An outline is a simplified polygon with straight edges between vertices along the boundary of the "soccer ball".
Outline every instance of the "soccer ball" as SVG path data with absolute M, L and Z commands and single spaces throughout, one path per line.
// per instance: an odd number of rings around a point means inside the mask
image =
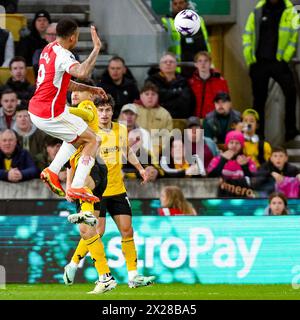
M 196 34 L 200 28 L 201 24 L 201 20 L 199 16 L 195 11 L 188 9 L 187 10 L 183 10 L 179 12 L 176 16 L 174 20 L 174 24 L 177 31 L 184 36 L 191 36 Z

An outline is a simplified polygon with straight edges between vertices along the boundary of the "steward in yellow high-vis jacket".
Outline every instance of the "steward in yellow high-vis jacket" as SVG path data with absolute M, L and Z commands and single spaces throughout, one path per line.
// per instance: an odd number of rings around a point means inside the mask
M 264 126 L 265 116 L 264 111 L 265 105 L 268 95 L 268 87 L 269 79 L 272 78 L 279 84 L 285 96 L 286 108 L 285 126 L 286 128 L 285 137 L 287 141 L 294 138 L 298 133 L 296 126 L 296 114 L 295 110 L 296 102 L 296 91 L 293 76 L 288 64 L 294 56 L 297 47 L 298 31 L 294 25 L 298 25 L 295 21 L 299 19 L 296 11 L 290 0 L 260 0 L 257 4 L 253 12 L 251 12 L 248 18 L 243 36 L 243 52 L 246 63 L 250 67 L 249 73 L 252 81 L 253 101 L 254 108 L 258 111 L 261 121 L 259 134 L 264 137 Z

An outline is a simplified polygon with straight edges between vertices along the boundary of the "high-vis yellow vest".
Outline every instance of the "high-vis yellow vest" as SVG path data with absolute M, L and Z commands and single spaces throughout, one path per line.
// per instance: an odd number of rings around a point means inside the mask
M 164 17 L 163 16 L 162 21 L 164 27 L 167 31 L 169 36 L 170 45 L 168 49 L 169 51 L 174 53 L 176 55 L 177 61 L 177 62 L 181 62 L 181 52 L 182 54 L 181 45 L 181 35 L 176 29 L 174 23 L 174 19 L 170 17 Z M 211 52 L 211 48 L 208 39 L 208 35 L 205 23 L 202 17 L 200 17 L 201 23 L 201 27 L 208 52 Z
M 280 20 L 278 32 L 278 45 L 276 55 L 276 59 L 279 61 L 285 60 L 283 61 L 289 62 L 292 58 L 297 48 L 298 32 L 297 28 L 295 26 L 295 21 L 298 21 L 298 15 L 291 1 L 289 0 L 284 0 L 286 8 L 283 12 Z M 260 0 L 256 6 L 254 11 L 250 13 L 246 24 L 245 29 L 243 36 L 243 52 L 245 60 L 248 66 L 256 62 L 256 52 L 258 44 L 257 38 L 260 32 L 260 23 L 262 15 L 263 7 L 266 3 L 266 0 Z

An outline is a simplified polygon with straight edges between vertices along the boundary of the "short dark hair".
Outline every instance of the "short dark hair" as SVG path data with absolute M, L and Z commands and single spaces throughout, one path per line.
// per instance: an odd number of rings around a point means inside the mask
M 214 103 L 215 103 L 221 100 L 224 102 L 230 102 L 231 100 L 230 95 L 226 92 L 218 92 L 215 97 L 214 99 Z
M 24 110 L 28 111 L 28 102 L 26 100 L 22 100 L 17 106 L 16 109 L 16 113 Z
M 141 93 L 148 91 L 153 91 L 157 93 L 158 95 L 159 91 L 159 88 L 153 83 L 149 81 L 147 81 L 141 89 L 140 92 Z
M 46 135 L 45 140 L 45 144 L 46 148 L 48 146 L 54 146 L 58 144 L 62 144 L 63 142 L 63 141 L 57 138 L 53 137 L 49 135 Z
M 271 154 L 278 152 L 282 152 L 283 153 L 287 156 L 288 156 L 287 150 L 283 147 L 279 146 L 276 146 L 272 148 L 272 150 Z
M 26 59 L 24 57 L 20 56 L 16 56 L 12 58 L 9 63 L 9 68 L 11 69 L 12 64 L 15 62 L 20 62 L 20 61 L 24 63 L 26 68 Z
M 76 21 L 71 18 L 66 17 L 59 20 L 57 24 L 56 29 L 57 36 L 62 38 L 66 38 L 74 34 L 78 28 L 78 23 L 77 25 Z
M 110 59 L 108 63 L 110 64 L 110 62 L 115 61 L 121 61 L 125 67 L 125 60 L 121 57 L 117 55 L 116 55 L 114 56 Z
M 96 86 L 95 82 L 91 78 L 87 78 L 85 79 L 75 79 L 74 81 L 77 83 L 86 85 L 91 86 Z
M 2 98 L 4 94 L 8 94 L 15 93 L 17 97 L 17 94 L 14 90 L 10 88 L 7 88 L 5 89 L 1 92 L 0 99 Z
M 106 100 L 102 99 L 101 98 L 97 96 L 94 100 L 94 103 L 97 108 L 102 106 L 109 105 L 111 106 L 113 111 L 114 111 L 115 105 L 115 101 L 113 97 L 111 96 L 113 95 L 107 94 L 107 98 Z

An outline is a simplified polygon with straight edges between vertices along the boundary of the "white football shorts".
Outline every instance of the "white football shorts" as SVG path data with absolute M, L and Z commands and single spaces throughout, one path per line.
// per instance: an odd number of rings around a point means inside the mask
M 54 118 L 45 119 L 34 115 L 30 113 L 30 117 L 34 125 L 45 133 L 62 140 L 70 143 L 76 141 L 78 138 L 88 127 L 87 123 L 81 118 L 73 114 L 69 113 L 67 106 L 66 109 L 63 113 L 58 116 Z

